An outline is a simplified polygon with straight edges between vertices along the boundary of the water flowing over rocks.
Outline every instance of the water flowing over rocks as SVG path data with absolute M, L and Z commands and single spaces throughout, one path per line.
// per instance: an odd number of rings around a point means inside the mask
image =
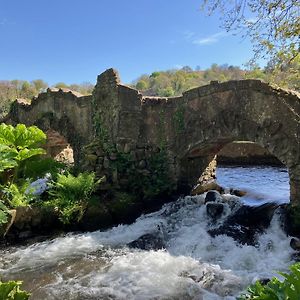
M 111 298 L 119 300 L 126 298 L 135 300 L 144 299 L 179 299 L 232 300 L 249 284 L 258 278 L 269 278 L 274 275 L 273 270 L 285 270 L 290 262 L 291 256 L 294 252 L 289 246 L 290 240 L 283 232 L 278 221 L 278 216 L 275 214 L 269 227 L 257 236 L 255 245 L 237 243 L 232 237 L 223 234 L 212 236 L 207 231 L 226 222 L 226 218 L 240 209 L 240 199 L 232 194 L 221 195 L 226 208 L 219 219 L 213 222 L 207 217 L 205 195 L 181 198 L 174 202 L 167 204 L 160 210 L 140 217 L 132 225 L 119 225 L 108 230 L 77 234 L 70 234 L 28 246 L 0 251 L 0 273 L 3 280 L 16 278 L 24 280 L 24 287 L 32 291 L 32 300 L 69 299 L 88 299 Z

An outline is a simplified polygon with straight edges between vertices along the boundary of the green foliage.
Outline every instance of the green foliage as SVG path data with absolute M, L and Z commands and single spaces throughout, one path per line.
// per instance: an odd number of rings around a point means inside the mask
M 29 299 L 30 295 L 30 293 L 27 293 L 27 292 L 20 289 L 22 282 L 20 281 L 15 281 L 1 282 L 0 280 L 0 300 L 25 300 Z
M 41 79 L 37 79 L 30 82 L 22 80 L 0 80 L 0 119 L 9 112 L 11 103 L 18 98 L 25 99 L 29 102 L 33 97 L 37 96 L 40 92 L 45 92 L 49 85 Z M 54 86 L 56 86 L 69 89 L 78 92 L 83 95 L 91 94 L 94 86 L 88 82 L 84 82 L 80 84 L 74 84 L 68 85 L 64 83 L 59 83 Z
M 278 273 L 284 277 L 284 281 L 280 281 L 278 278 L 274 277 L 265 285 L 263 285 L 258 281 L 247 289 L 247 293 L 243 294 L 236 299 L 239 300 L 252 300 L 256 299 L 265 300 L 294 300 L 299 299 L 300 291 L 300 263 L 296 263 L 290 267 L 290 273 Z
M 100 182 L 100 180 L 95 182 L 95 173 L 81 173 L 77 176 L 67 173 L 66 175 L 62 174 L 58 174 L 57 180 L 52 183 L 52 188 L 49 192 L 50 198 L 48 205 L 53 206 L 57 209 L 60 215 L 60 219 L 64 224 L 68 224 L 80 221 L 82 217 L 92 193 L 94 192 L 97 186 Z
M 163 97 L 170 97 L 175 95 L 175 92 L 172 87 L 168 86 L 168 87 L 160 89 L 159 92 L 159 94 Z
M 282 63 L 290 62 L 299 57 L 300 39 L 300 2 L 297 0 L 240 0 L 236 1 L 214 0 L 202 0 L 203 7 L 207 9 L 210 15 L 220 10 L 223 22 L 223 26 L 226 31 L 232 31 L 249 37 L 252 42 L 255 55 L 253 60 L 257 60 L 257 58 L 268 58 L 275 59 L 279 58 Z
M 175 126 L 175 129 L 177 133 L 182 133 L 184 130 L 185 129 L 184 118 L 185 109 L 183 105 L 180 105 L 175 112 L 173 117 L 173 121 Z
M 23 124 L 18 124 L 16 127 L 2 123 L 0 126 L 0 173 L 13 169 L 13 173 L 10 177 L 4 176 L 8 180 L 13 181 L 17 179 L 20 171 L 21 171 L 25 161 L 31 158 L 45 153 L 45 150 L 39 147 L 41 144 L 45 143 L 46 139 L 46 135 L 39 129 L 35 126 L 27 127 Z
M 6 224 L 8 222 L 9 210 L 5 204 L 0 200 L 0 228 L 2 224 Z
M 136 80 L 133 86 L 139 90 L 145 95 L 162 96 L 162 97 L 179 96 L 184 92 L 192 88 L 205 85 L 210 83 L 210 81 L 218 81 L 222 82 L 230 80 L 251 79 L 257 79 L 272 83 L 284 88 L 296 90 L 300 90 L 300 57 L 297 57 L 291 61 L 286 62 L 283 58 L 278 57 L 269 61 L 269 62 L 265 68 L 261 68 L 254 64 L 250 64 L 248 70 L 242 69 L 238 67 L 227 65 L 220 65 L 214 64 L 209 68 L 205 70 L 198 69 L 188 71 L 186 66 L 179 70 L 169 70 L 158 72 L 160 75 L 143 75 Z
M 15 168 L 18 164 L 16 160 L 14 159 L 16 155 L 17 154 L 13 151 L 12 151 L 10 147 L 2 144 L 0 144 L 0 173 L 4 172 L 6 170 Z
M 7 125 L 3 122 L 0 126 L 0 143 L 8 146 L 19 151 L 26 149 L 35 149 L 46 141 L 46 136 L 43 131 L 34 126 L 27 127 L 23 124 L 19 124 L 15 127 L 11 125 Z M 18 154 L 20 160 L 24 154 Z
M 67 168 L 67 167 L 64 163 L 56 161 L 53 159 L 49 157 L 43 157 L 37 156 L 25 161 L 23 167 L 22 174 L 21 174 L 23 178 L 30 178 L 33 180 L 43 177 L 47 174 L 51 174 L 52 179 L 56 179 L 59 173 L 63 170 Z
M 148 158 L 147 163 L 147 172 L 145 173 L 137 169 L 135 163 L 132 158 L 129 154 L 118 154 L 117 159 L 114 166 L 115 166 L 120 176 L 128 179 L 128 193 L 137 199 L 149 200 L 164 193 L 169 193 L 171 186 L 171 182 L 168 173 L 168 160 L 167 155 L 164 149 L 163 149 L 158 152 L 153 154 Z
M 9 207 L 14 208 L 22 206 L 28 206 L 36 197 L 33 196 L 33 195 L 29 190 L 30 181 L 23 181 L 23 183 L 19 183 L 18 185 L 13 183 L 7 185 L 2 188 L 3 193 L 2 197 L 4 201 Z
M 163 193 L 168 193 L 171 187 L 171 183 L 168 172 L 168 159 L 166 151 L 163 149 L 161 149 L 160 152 L 154 154 L 149 158 L 148 165 L 148 169 L 151 175 L 148 178 L 147 183 L 144 187 L 144 199 L 150 199 Z
M 136 84 L 136 88 L 139 90 L 145 90 L 149 87 L 148 86 L 147 82 L 141 79 L 142 80 L 139 80 Z

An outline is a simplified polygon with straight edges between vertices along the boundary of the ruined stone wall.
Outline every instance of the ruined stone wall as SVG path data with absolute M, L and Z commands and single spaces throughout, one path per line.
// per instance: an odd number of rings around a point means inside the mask
M 145 189 L 144 194 L 148 196 L 165 189 L 168 184 L 173 189 L 189 191 L 195 184 L 208 181 L 215 178 L 215 156 L 225 145 L 234 141 L 252 141 L 263 147 L 288 167 L 291 187 L 291 199 L 300 203 L 300 103 L 298 94 L 276 88 L 257 80 L 232 81 L 220 84 L 215 81 L 209 85 L 189 90 L 180 97 L 169 98 L 151 97 L 143 97 L 138 91 L 120 84 L 119 76 L 112 68 L 99 76 L 92 96 L 82 97 L 66 91 L 48 91 L 34 100 L 30 106 L 23 104 L 15 104 L 9 117 L 11 122 L 40 125 L 43 130 L 52 128 L 64 136 L 74 149 L 74 157 L 80 164 L 83 170 L 95 171 L 98 177 L 106 176 L 107 188 L 131 189 L 137 192 L 147 185 L 154 189 Z
M 93 126 L 91 117 L 92 111 L 91 104 L 92 96 L 83 96 L 75 92 L 63 89 L 48 89 L 47 92 L 39 94 L 38 97 L 34 98 L 30 104 L 23 101 L 15 101 L 11 107 L 11 111 L 4 121 L 12 124 L 23 123 L 28 126 L 32 125 L 36 125 L 46 132 L 49 130 L 55 130 L 66 139 L 73 149 L 75 162 L 78 163 L 80 159 L 82 146 L 90 142 L 93 138 Z M 49 137 L 51 140 L 51 135 Z

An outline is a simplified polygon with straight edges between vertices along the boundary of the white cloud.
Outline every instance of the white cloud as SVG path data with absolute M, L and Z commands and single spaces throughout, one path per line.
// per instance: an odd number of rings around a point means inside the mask
M 216 43 L 221 39 L 224 37 L 228 36 L 228 33 L 223 31 L 215 34 L 213 34 L 204 38 L 196 39 L 193 40 L 192 43 L 198 45 L 208 45 Z
M 195 35 L 195 33 L 194 32 L 189 30 L 186 30 L 182 32 L 183 35 L 186 40 L 191 40 Z

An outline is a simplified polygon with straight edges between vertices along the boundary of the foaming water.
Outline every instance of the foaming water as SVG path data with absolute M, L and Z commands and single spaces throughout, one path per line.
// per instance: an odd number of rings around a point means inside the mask
M 268 278 L 275 275 L 275 271 L 286 270 L 291 261 L 292 250 L 289 246 L 290 238 L 285 235 L 280 227 L 279 216 L 275 215 L 268 230 L 258 237 L 256 246 L 242 245 L 225 235 L 212 237 L 207 233 L 207 229 L 217 226 L 207 217 L 203 195 L 181 199 L 166 205 L 160 210 L 154 213 L 142 216 L 132 225 L 120 225 L 109 230 L 80 234 L 71 234 L 27 247 L 8 249 L 0 252 L 0 274 L 3 279 L 24 279 L 24 287 L 32 292 L 32 299 L 143 299 L 175 299 L 232 300 L 249 284 L 260 278 Z M 165 249 L 156 251 L 130 249 L 127 244 L 148 233 L 160 236 L 165 244 Z M 237 198 L 226 195 L 227 199 L 237 200 Z M 224 219 L 229 210 L 225 210 Z

